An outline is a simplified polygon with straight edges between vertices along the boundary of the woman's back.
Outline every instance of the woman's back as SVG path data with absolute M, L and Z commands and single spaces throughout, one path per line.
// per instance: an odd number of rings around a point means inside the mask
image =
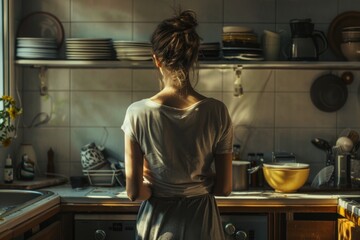
M 225 105 L 221 102 L 212 98 L 206 98 L 184 109 L 180 109 L 160 104 L 149 99 L 145 99 L 130 106 L 127 114 L 128 124 L 133 124 L 132 128 L 137 130 L 132 133 L 134 138 L 139 143 L 144 154 L 145 165 L 144 172 L 144 176 L 152 185 L 153 195 L 158 196 L 194 196 L 206 194 L 210 192 L 213 186 L 215 173 L 213 164 L 215 154 L 219 154 L 232 151 L 232 142 L 228 140 L 233 138 L 228 136 L 232 134 L 231 121 L 226 109 Z
M 125 133 L 125 156 L 126 190 L 130 200 L 144 200 L 139 210 L 137 225 L 137 239 L 152 240 L 166 239 L 189 240 L 223 240 L 224 236 L 219 213 L 214 196 L 229 194 L 231 190 L 232 132 L 232 126 L 228 111 L 224 104 L 217 100 L 205 97 L 195 91 L 190 82 L 190 71 L 194 69 L 197 61 L 201 39 L 195 30 L 197 23 L 194 11 L 185 11 L 176 16 L 162 21 L 155 30 L 151 38 L 154 62 L 161 75 L 162 90 L 152 98 L 142 100 L 134 103 L 128 108 L 122 128 Z

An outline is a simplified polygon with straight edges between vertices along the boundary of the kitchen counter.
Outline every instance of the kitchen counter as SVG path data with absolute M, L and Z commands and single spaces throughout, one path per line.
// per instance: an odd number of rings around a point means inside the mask
M 344 191 L 340 190 L 314 191 L 304 191 L 292 193 L 278 193 L 272 190 L 250 189 L 246 191 L 235 191 L 230 194 L 230 196 L 216 196 L 217 202 L 237 202 L 248 204 L 257 204 L 257 202 L 266 202 L 272 204 L 332 204 L 336 204 L 339 198 L 345 198 L 360 197 L 360 190 L 349 191 L 349 190 Z M 106 202 L 108 203 L 131 202 L 126 195 L 125 189 L 122 187 L 102 187 L 90 186 L 80 189 L 73 189 L 69 184 L 65 184 L 42 189 L 57 193 L 61 198 L 61 203 L 83 203 Z M 135 200 L 134 204 L 139 204 Z
M 337 190 L 329 191 L 322 191 L 318 192 L 314 191 L 290 193 L 277 193 L 272 190 L 250 190 L 245 191 L 232 192 L 230 196 L 224 197 L 216 197 L 219 208 L 236 207 L 254 207 L 269 208 L 267 207 L 279 208 L 287 206 L 300 206 L 304 207 L 309 206 L 332 206 L 337 207 L 339 198 L 347 198 L 360 197 L 360 190 L 354 191 L 341 191 Z M 72 189 L 70 185 L 66 184 L 47 188 L 44 189 L 57 193 L 61 198 L 62 205 L 78 205 L 91 204 L 119 206 L 130 206 L 139 207 L 140 202 L 132 202 L 128 199 L 124 188 L 120 187 L 96 187 L 90 186 L 83 189 Z
M 224 197 L 215 197 L 221 213 L 262 212 L 326 212 L 337 213 L 341 207 L 356 214 L 360 214 L 360 206 L 353 203 L 349 203 L 350 199 L 360 198 L 360 190 L 347 190 L 341 191 L 334 189 L 335 190 L 318 191 L 302 189 L 301 191 L 294 193 L 277 193 L 269 189 L 263 190 L 255 189 L 251 189 L 247 191 L 232 192 L 230 196 Z M 55 194 L 49 197 L 6 217 L 0 220 L 0 234 L 18 225 L 44 211 L 55 206 L 59 207 L 59 211 L 75 213 L 94 213 L 98 212 L 117 213 L 136 213 L 140 205 L 139 201 L 131 201 L 127 198 L 124 187 L 99 187 L 91 186 L 81 189 L 72 189 L 69 183 L 41 189 L 54 192 Z
M 0 233 L 2 233 L 14 227 L 23 223 L 29 219 L 33 218 L 37 216 L 41 213 L 43 213 L 52 208 L 59 206 L 60 202 L 60 196 L 56 193 L 54 194 L 34 203 L 26 207 L 22 208 L 7 216 L 1 217 L 0 218 Z

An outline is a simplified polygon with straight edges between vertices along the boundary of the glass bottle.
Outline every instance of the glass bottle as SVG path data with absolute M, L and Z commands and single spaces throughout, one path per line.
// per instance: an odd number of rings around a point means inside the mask
M 257 171 L 252 173 L 251 173 L 249 177 L 249 182 L 251 187 L 257 187 Z M 248 153 L 248 161 L 250 162 L 250 166 L 251 168 L 255 168 L 257 165 L 255 154 L 256 153 Z
M 13 173 L 14 175 L 14 171 L 11 157 L 10 156 L 9 154 L 8 157 L 6 159 L 4 169 L 4 182 L 7 183 L 12 183 L 14 178 Z
M 264 178 L 263 173 L 262 166 L 264 162 L 264 154 L 262 153 L 258 153 L 256 154 L 257 158 L 257 161 L 258 163 L 261 167 L 258 172 L 258 185 L 259 187 L 263 187 L 264 185 Z
M 240 149 L 242 147 L 238 144 L 234 144 L 233 147 L 233 161 L 239 161 L 241 157 L 240 156 Z

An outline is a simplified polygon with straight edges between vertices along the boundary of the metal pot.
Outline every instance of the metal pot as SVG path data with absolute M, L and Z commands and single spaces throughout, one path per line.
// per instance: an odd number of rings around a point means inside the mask
M 247 190 L 249 187 L 249 175 L 256 172 L 260 167 L 258 166 L 251 168 L 250 167 L 250 162 L 248 161 L 233 161 L 232 164 L 232 190 L 235 191 Z

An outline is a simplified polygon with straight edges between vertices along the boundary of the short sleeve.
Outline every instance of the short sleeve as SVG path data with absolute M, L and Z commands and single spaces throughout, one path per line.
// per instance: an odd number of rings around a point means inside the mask
M 134 115 L 132 110 L 132 106 L 129 106 L 126 112 L 123 124 L 122 124 L 121 128 L 128 137 L 133 140 L 137 140 L 136 139 L 134 131 L 135 128 L 134 123 L 135 125 Z
M 219 140 L 216 146 L 215 153 L 218 154 L 232 153 L 233 149 L 233 127 L 231 119 L 228 110 L 224 104 L 221 110 L 221 129 L 220 133 Z

